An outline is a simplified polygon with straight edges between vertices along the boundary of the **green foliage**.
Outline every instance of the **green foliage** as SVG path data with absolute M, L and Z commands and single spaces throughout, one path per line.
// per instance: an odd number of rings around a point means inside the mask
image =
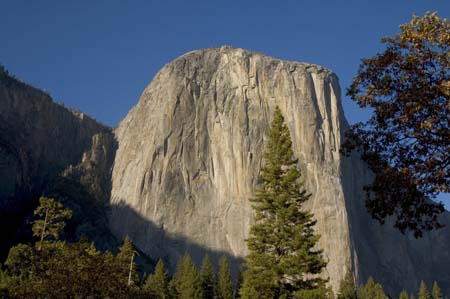
M 356 299 L 356 288 L 354 282 L 353 276 L 351 271 L 348 271 L 346 275 L 342 281 L 340 283 L 339 291 L 337 297 L 337 299 Z
M 5 299 L 9 297 L 8 292 L 8 286 L 10 283 L 11 278 L 3 270 L 0 263 L 0 299 Z
M 137 266 L 135 262 L 135 256 L 136 252 L 134 247 L 131 241 L 128 236 L 126 236 L 121 247 L 120 246 L 119 251 L 116 256 L 109 259 L 109 266 L 112 272 L 111 274 L 118 284 L 130 287 L 132 289 L 136 290 L 138 286 L 139 282 L 139 276 L 137 270 Z
M 226 256 L 222 256 L 219 261 L 218 277 L 217 288 L 217 299 L 233 299 L 233 289 L 230 270 L 228 260 Z
M 347 139 L 344 145 L 344 153 L 357 149 L 375 175 L 373 183 L 367 186 L 367 208 L 372 215 L 382 223 L 388 216 L 395 216 L 395 226 L 402 231 L 411 230 L 419 238 L 423 231 L 441 227 L 437 215 L 445 210 L 443 205 L 426 199 L 442 192 L 450 192 L 450 136 L 448 132 L 450 109 L 449 101 L 450 97 L 450 23 L 447 19 L 438 17 L 436 13 L 427 13 L 422 17 L 414 16 L 410 22 L 400 26 L 401 32 L 393 37 L 383 38 L 382 42 L 387 45 L 385 51 L 371 58 L 363 59 L 358 72 L 347 94 L 363 108 L 368 107 L 372 108 L 373 113 L 368 122 L 356 124 L 347 132 Z
M 166 269 L 162 260 L 160 259 L 156 265 L 154 273 L 148 276 L 143 287 L 145 293 L 151 296 L 151 298 L 158 299 L 169 299 L 169 275 Z
M 359 288 L 357 294 L 357 298 L 360 299 L 388 299 L 388 298 L 384 292 L 382 287 L 381 284 L 375 282 L 373 278 L 369 277 L 366 284 Z
M 410 299 L 410 297 L 408 293 L 409 292 L 407 292 L 404 290 L 400 293 L 399 298 L 400 299 Z
M 116 274 L 118 261 L 116 257 L 109 253 L 98 252 L 92 244 L 84 241 L 69 243 L 59 242 L 43 242 L 40 250 L 34 246 L 22 244 L 11 249 L 6 265 L 11 278 L 8 288 L 11 298 L 133 298 L 138 295 L 138 290 L 129 288 L 125 280 L 118 280 Z
M 299 299 L 330 299 L 334 298 L 333 293 L 330 288 L 324 287 L 323 285 L 323 287 L 311 289 L 303 289 L 295 292 L 294 297 L 292 298 Z M 283 297 L 280 297 L 280 299 L 289 298 L 291 298 L 287 296 Z
M 245 271 L 243 275 L 243 283 L 241 288 L 239 292 L 240 294 L 240 298 L 247 299 L 257 298 L 260 299 L 271 299 L 275 298 L 275 291 L 273 287 L 272 279 L 272 275 L 269 271 L 265 271 L 258 273 L 256 269 L 250 268 Z
M 268 135 L 269 139 L 264 154 L 264 164 L 261 170 L 260 179 L 261 183 L 255 192 L 255 196 L 252 200 L 255 213 L 255 223 L 251 230 L 247 243 L 250 253 L 247 257 L 248 261 L 246 265 L 248 269 L 245 274 L 241 296 L 246 299 L 261 298 L 291 298 L 295 292 L 302 290 L 311 290 L 324 288 L 326 281 L 319 276 L 326 263 L 322 257 L 322 250 L 317 249 L 316 245 L 319 238 L 315 233 L 313 228 L 316 223 L 312 214 L 302 209 L 302 204 L 311 197 L 306 191 L 301 180 L 301 174 L 293 154 L 291 137 L 288 129 L 284 122 L 284 118 L 278 106 L 274 114 L 272 123 Z
M 72 218 L 67 222 L 67 226 L 64 230 L 65 234 L 64 236 L 71 240 L 75 240 L 82 236 L 92 240 L 98 241 L 102 248 L 111 248 L 117 244 L 117 240 L 112 234 L 108 225 L 107 213 L 108 209 L 106 201 L 102 201 L 95 197 L 78 181 L 69 177 L 58 176 L 52 183 L 51 196 L 60 200 L 66 207 L 71 209 L 73 213 Z
M 41 247 L 43 240 L 51 237 L 55 239 L 58 239 L 60 232 L 64 228 L 66 219 L 70 219 L 72 216 L 72 212 L 68 209 L 67 209 L 60 203 L 51 198 L 41 197 L 39 200 L 40 204 L 33 213 L 38 218 L 33 223 L 33 236 L 40 237 L 40 242 L 39 247 Z
M 25 278 L 32 274 L 35 270 L 36 265 L 37 261 L 36 253 L 34 247 L 29 245 L 23 244 L 19 244 L 16 246 L 11 248 L 8 255 L 5 265 L 6 265 L 10 274 L 16 276 L 21 276 Z
M 420 284 L 418 296 L 418 299 L 431 299 L 431 294 L 429 292 L 425 282 L 422 280 Z
M 212 263 L 209 257 L 204 258 L 200 273 L 198 273 L 189 255 L 183 256 L 173 279 L 169 283 L 169 275 L 161 259 L 157 262 L 154 273 L 148 276 L 141 290 L 138 285 L 138 277 L 133 275 L 132 285 L 127 285 L 131 259 L 135 251 L 130 240 L 126 238 L 117 255 L 98 251 L 93 244 L 83 240 L 73 243 L 44 241 L 40 249 L 35 245 L 19 244 L 11 249 L 5 264 L 5 271 L 0 267 L 0 298 L 47 298 L 51 299 L 68 298 L 169 299 L 230 299 L 234 298 L 279 299 L 329 299 L 334 298 L 332 291 L 324 286 L 308 289 L 300 289 L 293 292 L 277 293 L 270 281 L 271 277 L 257 276 L 252 273 L 248 278 L 249 271 L 242 272 L 244 277 L 239 278 L 235 290 L 241 290 L 234 294 L 227 257 L 220 258 L 217 282 L 215 281 Z M 337 299 L 387 299 L 382 287 L 371 278 L 355 292 L 352 274 L 349 271 L 341 283 Z M 444 297 L 437 283 L 433 285 L 432 296 L 428 291 L 423 280 L 420 286 L 418 299 L 443 299 Z M 399 299 L 415 299 L 413 295 L 409 296 L 404 290 L 400 294 Z
M 179 299 L 201 299 L 203 294 L 202 293 L 200 278 L 190 256 L 186 253 L 181 259 L 178 264 L 177 271 L 174 276 L 171 282 L 171 292 L 173 297 Z
M 215 292 L 216 288 L 215 281 L 215 276 L 213 266 L 211 260 L 207 254 L 203 259 L 200 271 L 200 279 L 203 299 L 214 299 L 215 297 Z
M 435 281 L 433 285 L 432 292 L 432 298 L 435 299 L 444 299 L 444 297 L 440 288 L 437 282 Z
M 244 277 L 243 279 L 244 272 L 242 268 L 239 269 L 237 280 L 236 283 L 234 290 L 234 294 L 233 295 L 234 299 L 238 299 L 241 298 L 240 293 L 240 289 L 242 288 L 243 282 Z

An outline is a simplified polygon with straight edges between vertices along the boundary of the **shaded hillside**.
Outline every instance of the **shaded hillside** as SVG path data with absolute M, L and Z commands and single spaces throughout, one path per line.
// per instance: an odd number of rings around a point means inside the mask
M 84 114 L 55 103 L 48 94 L 9 75 L 2 66 L 0 72 L 0 212 L 0 224 L 3 233 L 0 249 L 0 256 L 4 257 L 9 246 L 18 240 L 30 235 L 23 229 L 18 230 L 28 219 L 38 197 L 44 193 L 56 195 L 61 193 L 61 178 L 63 177 L 88 190 L 84 193 L 78 191 L 71 196 L 85 202 L 79 205 L 85 208 L 91 207 L 93 203 L 85 200 L 87 195 L 93 198 L 106 200 L 108 196 L 108 178 L 115 151 L 115 141 L 110 129 Z M 107 223 L 105 219 L 103 224 L 107 229 Z M 65 198 L 71 198 L 66 193 Z M 102 207 L 101 213 L 106 213 Z

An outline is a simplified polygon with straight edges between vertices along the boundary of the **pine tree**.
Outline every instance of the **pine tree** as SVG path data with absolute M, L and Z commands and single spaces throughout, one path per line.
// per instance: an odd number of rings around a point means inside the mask
M 116 257 L 117 262 L 119 267 L 117 275 L 119 275 L 119 281 L 123 281 L 127 286 L 137 285 L 139 280 L 137 270 L 137 266 L 135 260 L 135 256 L 136 252 L 132 242 L 127 235 L 126 236 L 121 247 L 119 248 L 119 252 Z
M 190 256 L 186 253 L 181 259 L 178 264 L 177 271 L 174 276 L 171 282 L 171 292 L 173 297 L 180 299 L 201 299 L 203 294 L 202 293 L 200 278 Z
M 11 249 L 5 264 L 7 268 L 8 277 L 6 282 L 7 288 L 7 298 L 115 298 L 130 299 L 140 298 L 140 290 L 135 286 L 128 287 L 127 282 L 130 271 L 131 256 L 134 252 L 130 239 L 126 239 L 119 253 L 115 256 L 109 252 L 102 253 L 96 249 L 94 244 L 83 240 L 71 243 L 60 241 L 42 243 L 40 248 L 33 245 L 19 244 Z M 133 282 L 137 284 L 136 266 L 131 267 Z M 0 293 L 1 295 L 5 285 L 0 271 Z
M 203 299 L 214 299 L 215 297 L 215 276 L 213 266 L 210 258 L 207 254 L 203 259 L 200 271 L 200 279 Z
M 230 271 L 228 260 L 226 256 L 222 256 L 219 261 L 218 279 L 217 288 L 217 299 L 232 299 L 233 297 L 233 289 Z
M 346 275 L 342 281 L 341 280 L 339 291 L 337 297 L 337 299 L 356 299 L 356 290 L 352 273 L 351 271 L 348 271 Z
M 33 214 L 39 218 L 33 222 L 33 236 L 40 238 L 38 248 L 41 249 L 42 247 L 42 243 L 46 238 L 51 237 L 58 239 L 60 232 L 64 228 L 66 219 L 70 219 L 72 216 L 72 211 L 64 207 L 60 202 L 56 201 L 52 198 L 40 197 L 39 201 L 40 205 L 36 209 Z
M 435 299 L 444 299 L 444 297 L 440 288 L 437 282 L 435 281 L 433 285 L 432 292 L 432 298 Z
M 388 298 L 384 292 L 382 287 L 380 283 L 375 282 L 373 278 L 369 277 L 366 284 L 362 286 L 362 287 L 358 289 L 357 296 L 358 299 L 388 299 Z
M 234 290 L 234 296 L 233 294 L 234 299 L 240 299 L 240 289 L 242 288 L 243 282 L 243 274 L 244 272 L 242 268 L 239 269 L 237 280 L 236 283 Z
M 316 245 L 319 238 L 314 232 L 313 228 L 316 223 L 312 214 L 302 209 L 302 204 L 309 199 L 310 195 L 306 191 L 292 149 L 292 143 L 289 131 L 284 122 L 284 118 L 278 106 L 275 111 L 268 135 L 269 139 L 264 153 L 264 164 L 261 170 L 260 179 L 261 183 L 255 193 L 255 197 L 251 199 L 255 213 L 255 223 L 251 229 L 247 243 L 250 253 L 247 257 L 248 261 L 241 294 L 243 299 L 270 299 L 285 296 L 291 297 L 295 293 L 301 290 L 309 290 L 324 289 L 326 281 L 318 276 L 326 264 L 322 256 L 322 250 L 317 250 Z
M 399 298 L 400 299 L 410 299 L 410 295 L 404 290 L 400 293 Z
M 425 282 L 422 280 L 420 284 L 418 296 L 418 299 L 431 299 L 431 296 L 429 292 Z
M 154 273 L 148 276 L 143 287 L 144 291 L 152 297 L 150 298 L 159 299 L 169 299 L 169 276 L 168 272 L 165 267 L 163 262 L 160 258 L 155 268 Z

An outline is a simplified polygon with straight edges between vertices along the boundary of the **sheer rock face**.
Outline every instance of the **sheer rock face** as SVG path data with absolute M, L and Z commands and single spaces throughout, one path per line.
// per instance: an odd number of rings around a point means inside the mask
M 165 257 L 173 266 L 179 256 L 188 251 L 198 261 L 205 252 L 214 255 L 225 254 L 238 259 L 247 254 L 245 240 L 252 222 L 253 214 L 249 200 L 257 183 L 266 133 L 276 104 L 281 108 L 292 136 L 294 149 L 308 189 L 312 196 L 306 207 L 313 212 L 317 221 L 317 232 L 321 235 L 320 246 L 328 263 L 325 275 L 329 277 L 331 285 L 336 292 L 340 281 L 348 270 L 353 270 L 359 284 L 372 275 L 386 286 L 388 292 L 396 296 L 403 287 L 414 292 L 420 279 L 438 280 L 448 294 L 448 269 L 450 265 L 449 230 L 443 230 L 426 236 L 420 241 L 402 235 L 388 225 L 381 227 L 370 218 L 365 210 L 362 186 L 370 181 L 370 173 L 358 157 L 343 158 L 339 153 L 342 136 L 348 126 L 342 111 L 338 79 L 332 72 L 316 65 L 284 61 L 239 49 L 224 47 L 187 53 L 164 67 L 144 91 L 140 100 L 115 131 L 118 142 L 118 149 L 113 170 L 110 225 L 118 237 L 129 235 L 141 250 L 155 257 Z
M 130 235 L 142 250 L 155 256 L 164 255 L 173 262 L 188 249 L 198 260 L 203 254 L 196 249 L 205 248 L 243 258 L 247 253 L 245 241 L 254 215 L 249 200 L 255 187 L 261 163 L 265 137 L 275 105 L 281 108 L 292 136 L 294 151 L 299 159 L 299 165 L 305 175 L 306 186 L 313 195 L 307 207 L 312 210 L 318 222 L 317 229 L 321 236 L 319 246 L 325 249 L 328 265 L 326 274 L 330 276 L 332 285 L 336 286 L 351 262 L 348 220 L 341 181 L 339 145 L 341 141 L 341 125 L 345 123 L 340 102 L 340 91 L 337 76 L 324 68 L 309 64 L 283 61 L 238 49 L 224 47 L 188 53 L 165 66 L 145 90 L 139 102 L 116 129 L 118 144 L 112 182 L 112 203 L 121 207 L 126 205 L 154 225 L 143 225 L 135 221 L 135 216 L 120 208 L 112 210 L 111 225 L 119 236 Z M 178 241 L 185 238 L 189 243 Z

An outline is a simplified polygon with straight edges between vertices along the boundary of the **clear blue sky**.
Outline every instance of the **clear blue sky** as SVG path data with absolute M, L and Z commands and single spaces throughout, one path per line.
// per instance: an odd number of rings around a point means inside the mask
M 80 110 L 111 126 L 116 126 L 136 102 L 144 88 L 163 65 L 187 51 L 214 46 L 229 45 L 257 51 L 283 59 L 309 62 L 322 65 L 336 72 L 345 91 L 358 67 L 361 58 L 372 56 L 382 49 L 379 39 L 383 36 L 397 34 L 399 24 L 407 22 L 413 13 L 421 15 L 426 11 L 437 11 L 441 17 L 450 18 L 450 2 L 446 0 L 330 0 L 234 1 L 230 0 L 138 1 L 110 0 L 98 1 L 50 1 L 0 0 L 0 62 L 13 74 L 25 81 L 50 92 L 55 100 Z M 343 103 L 347 118 L 352 123 L 366 119 L 369 113 L 360 110 L 344 95 Z

